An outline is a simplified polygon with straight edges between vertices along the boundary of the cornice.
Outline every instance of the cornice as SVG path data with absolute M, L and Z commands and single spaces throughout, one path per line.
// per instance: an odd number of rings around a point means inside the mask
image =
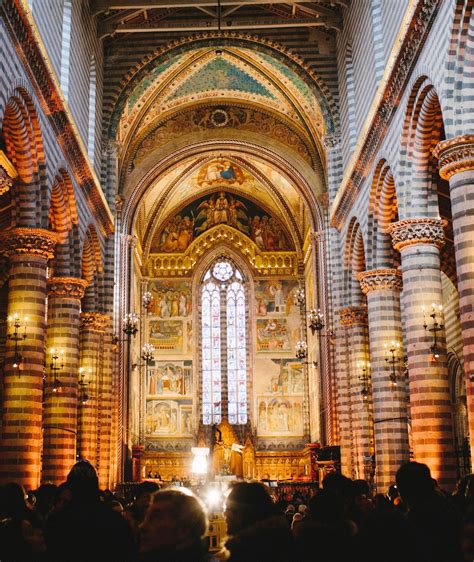
M 62 95 L 42 41 L 37 32 L 32 17 L 25 4 L 22 0 L 3 0 L 0 4 L 0 12 L 9 29 L 13 42 L 26 70 L 29 74 L 34 88 L 53 129 L 57 136 L 58 143 L 71 167 L 77 182 L 81 189 L 92 213 L 97 219 L 102 232 L 106 235 L 113 233 L 114 229 L 113 217 L 97 177 L 88 158 L 86 150 L 81 140 L 72 116 Z
M 370 113 L 361 135 L 363 140 L 355 152 L 347 174 L 341 183 L 330 213 L 331 226 L 341 229 L 344 222 L 358 195 L 363 181 L 367 176 L 377 151 L 389 129 L 389 125 L 395 113 L 417 59 L 423 48 L 427 36 L 435 16 L 441 4 L 441 0 L 418 0 L 417 4 L 400 48 L 396 42 L 394 49 L 399 49 L 398 54 L 394 55 L 394 61 L 391 70 L 384 83 L 383 89 L 374 103 L 375 107 Z

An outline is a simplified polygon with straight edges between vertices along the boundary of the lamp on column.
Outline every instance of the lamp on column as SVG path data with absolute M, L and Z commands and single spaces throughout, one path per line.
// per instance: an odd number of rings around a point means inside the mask
M 154 345 L 147 343 L 142 348 L 142 350 L 141 357 L 144 362 L 145 366 L 147 367 L 154 361 L 154 357 L 155 349 Z
M 79 390 L 79 398 L 80 402 L 84 405 L 89 401 L 89 395 L 87 390 L 91 382 L 92 371 L 90 368 L 86 370 L 82 366 L 79 370 L 79 378 L 78 382 Z M 89 376 L 89 380 L 86 380 L 86 371 Z
M 26 334 L 28 318 L 26 316 L 22 321 L 19 314 L 15 313 L 8 317 L 9 330 L 8 337 L 10 340 L 14 342 L 14 354 L 12 366 L 15 369 L 22 370 L 23 366 L 23 359 L 20 350 L 19 343 L 23 341 L 27 338 L 27 332 Z
M 327 336 L 331 337 L 334 334 L 330 331 L 325 333 L 321 333 L 325 326 L 324 315 L 320 309 L 313 308 L 309 310 L 306 310 L 306 300 L 304 288 L 300 286 L 294 294 L 294 304 L 300 308 L 301 317 L 307 322 L 313 336 L 314 336 L 317 331 L 320 336 Z
M 142 298 L 142 304 L 144 309 L 148 312 L 153 302 L 153 296 L 151 292 L 147 291 L 143 293 Z
M 385 361 L 387 363 L 389 370 L 389 377 L 391 388 L 393 389 L 397 386 L 398 382 L 398 366 L 401 362 L 401 358 L 399 354 L 400 348 L 401 347 L 399 342 L 392 341 L 389 348 L 388 344 L 384 344 L 387 354 Z
M 295 353 L 296 358 L 301 359 L 306 359 L 306 358 L 308 354 L 308 348 L 307 344 L 305 340 L 300 340 L 296 342 Z
M 364 402 L 367 402 L 369 397 L 370 391 L 370 363 L 367 361 L 363 361 L 358 363 L 358 368 L 361 369 L 361 373 L 359 379 L 361 382 L 361 396 Z
M 437 305 L 434 302 L 431 306 L 431 311 L 429 315 L 431 319 L 431 326 L 429 326 L 426 317 L 425 313 L 426 311 L 424 305 L 422 308 L 424 318 L 424 322 L 423 326 L 426 332 L 431 332 L 433 335 L 433 342 L 430 348 L 433 360 L 436 361 L 440 356 L 440 349 L 438 345 L 438 332 L 441 332 L 444 328 L 442 321 L 442 312 L 443 308 L 441 304 Z
M 134 336 L 138 332 L 139 318 L 137 314 L 132 312 L 125 315 L 123 319 L 123 332 L 129 337 Z
M 62 384 L 58 377 L 58 373 L 63 369 L 64 365 L 64 351 L 51 348 L 50 353 L 50 370 L 52 375 L 53 381 L 52 391 L 55 393 L 61 392 L 60 391 Z

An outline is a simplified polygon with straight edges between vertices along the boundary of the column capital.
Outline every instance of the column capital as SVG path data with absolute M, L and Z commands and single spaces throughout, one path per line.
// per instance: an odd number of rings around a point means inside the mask
M 451 139 L 440 142 L 435 148 L 433 154 L 439 160 L 440 176 L 444 179 L 448 180 L 455 174 L 469 170 L 474 170 L 474 135 L 468 134 L 455 137 Z
M 57 242 L 57 233 L 43 229 L 29 228 L 18 227 L 7 231 L 0 235 L 0 252 L 10 257 L 16 255 L 22 255 L 35 256 L 50 259 L 54 258 L 54 249 Z
M 13 184 L 13 180 L 18 176 L 18 174 L 15 168 L 4 152 L 0 149 L 0 195 L 2 195 L 12 188 Z
M 344 327 L 348 327 L 356 325 L 368 325 L 367 306 L 350 306 L 339 310 L 340 325 Z
M 444 229 L 446 225 L 446 221 L 442 219 L 430 218 L 410 218 L 390 224 L 384 231 L 392 237 L 392 243 L 394 248 L 399 251 L 408 246 L 419 244 L 432 244 L 440 248 L 444 245 L 445 241 Z
M 109 319 L 108 315 L 103 314 L 98 312 L 81 312 L 81 329 L 101 332 L 105 332 Z
M 49 298 L 54 297 L 78 299 L 82 299 L 84 295 L 86 287 L 88 286 L 88 282 L 85 280 L 80 278 L 66 277 L 52 277 L 47 279 L 48 293 Z
M 401 291 L 402 289 L 402 273 L 398 269 L 388 268 L 381 268 L 379 269 L 369 270 L 362 272 L 357 275 L 357 278 L 360 283 L 362 291 L 366 295 L 374 291 L 387 289 Z

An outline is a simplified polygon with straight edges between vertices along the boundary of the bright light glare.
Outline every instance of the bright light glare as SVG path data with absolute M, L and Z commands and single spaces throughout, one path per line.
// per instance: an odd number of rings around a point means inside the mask
M 194 474 L 206 474 L 208 469 L 207 462 L 207 457 L 209 453 L 209 448 L 192 447 L 192 451 L 193 457 L 192 465 L 192 469 L 191 469 Z
M 222 493 L 218 489 L 214 488 L 213 488 L 209 490 L 207 494 L 206 499 L 207 504 L 211 507 L 215 507 L 221 505 L 222 505 L 223 499 Z

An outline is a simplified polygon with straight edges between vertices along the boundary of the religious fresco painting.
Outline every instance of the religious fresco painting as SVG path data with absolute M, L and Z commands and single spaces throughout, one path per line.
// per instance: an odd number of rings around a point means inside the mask
M 294 295 L 297 288 L 297 283 L 292 280 L 277 280 L 266 281 L 256 281 L 254 286 L 255 302 L 255 314 L 258 316 L 266 316 L 272 313 L 289 315 L 294 310 Z
M 156 281 L 150 283 L 149 290 L 152 294 L 153 298 L 149 311 L 149 315 L 154 315 L 160 318 L 187 317 L 191 314 L 192 306 L 191 284 L 185 281 L 179 280 Z
M 280 359 L 264 360 L 260 359 L 256 361 L 255 393 L 257 397 L 255 402 L 257 410 L 256 417 L 258 421 L 257 432 L 259 436 L 267 436 L 297 437 L 303 435 L 304 372 L 302 363 L 296 359 Z
M 148 400 L 146 407 L 146 434 L 153 437 L 176 436 L 181 436 L 192 435 L 192 411 L 191 400 L 187 400 L 185 404 L 172 400 Z
M 183 361 L 158 361 L 154 363 L 154 366 L 148 369 L 147 388 L 147 392 L 148 396 L 168 396 L 173 395 L 184 396 L 188 396 L 192 395 L 193 388 L 192 367 L 192 361 L 187 360 Z
M 153 344 L 158 351 L 173 352 L 179 353 L 185 350 L 183 333 L 185 325 L 182 320 L 149 320 L 149 343 Z
M 230 226 L 249 236 L 262 252 L 288 251 L 292 250 L 285 233 L 279 221 L 248 199 L 223 190 L 197 199 L 185 207 L 177 214 L 165 222 L 164 228 L 160 231 L 152 244 L 151 253 L 183 253 L 195 239 L 208 230 L 218 225 L 223 224 Z M 238 173 L 232 164 L 230 170 L 212 171 L 210 177 L 208 172 L 211 165 L 208 165 L 202 181 L 218 181 L 210 179 L 217 174 L 227 173 L 237 177 Z
M 286 318 L 270 318 L 268 319 L 257 319 L 257 351 L 262 352 L 287 352 L 291 351 L 291 344 L 289 331 Z

